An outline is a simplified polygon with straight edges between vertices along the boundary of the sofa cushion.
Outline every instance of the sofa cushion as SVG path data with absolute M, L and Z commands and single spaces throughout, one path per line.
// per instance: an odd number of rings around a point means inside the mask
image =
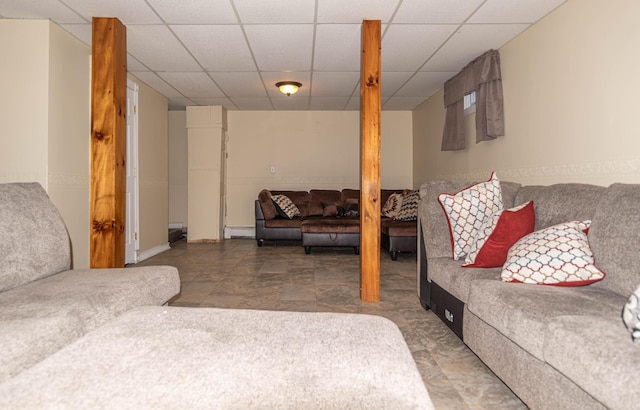
M 640 367 L 640 349 L 631 340 L 627 332 L 620 323 L 619 316 L 561 316 L 551 320 L 545 333 L 544 356 L 548 363 L 594 397 L 608 408 L 615 409 L 628 409 L 637 408 L 639 403 L 640 381 L 638 374 Z
M 38 183 L 9 183 L 0 185 L 0 231 L 2 235 L 0 242 L 0 291 L 8 290 L 32 281 L 69 269 L 71 265 L 71 256 L 70 240 L 64 223 L 60 214 L 43 189 Z
M 613 291 L 627 297 L 633 292 L 640 283 L 640 259 L 637 254 L 640 247 L 640 184 L 612 184 L 604 193 L 593 218 L 589 233 L 589 242 L 594 255 L 596 265 L 607 274 L 607 278 L 596 285 Z
M 585 230 L 589 229 L 590 221 L 573 221 L 552 226 L 532 233 L 518 240 L 510 249 L 501 275 L 503 281 L 536 284 L 566 286 L 576 286 L 587 285 L 603 279 L 605 274 L 595 266 Z
M 82 328 L 79 318 L 70 312 L 51 312 L 50 316 L 27 318 L 10 320 L 0 320 L 0 346 L 2 346 L 2 353 L 0 357 L 0 383 L 12 377 L 46 358 L 82 335 Z
M 391 219 L 385 218 L 381 218 L 381 232 L 386 235 L 396 237 L 417 237 L 417 221 L 399 221 Z
M 536 222 L 535 231 L 564 222 L 576 220 L 590 220 L 594 217 L 595 211 L 605 189 L 604 187 L 586 184 L 567 183 L 544 186 L 537 186 L 533 185 L 521 187 L 516 196 L 514 204 L 518 205 L 533 200 L 536 216 Z
M 438 197 L 446 216 L 450 235 L 453 259 L 458 260 L 465 257 L 469 251 L 471 243 L 475 237 L 483 222 L 493 214 L 503 209 L 500 182 L 494 172 L 488 181 L 475 184 L 455 193 L 442 193 Z
M 180 291 L 180 279 L 176 268 L 169 266 L 150 266 L 145 267 L 110 269 L 79 269 L 67 271 L 32 282 L 11 290 L 0 293 L 0 321 L 49 317 L 59 315 L 71 315 L 79 320 L 80 329 L 83 334 L 104 324 L 123 312 L 135 307 L 149 305 L 162 305 Z
M 543 286 L 503 282 L 494 280 L 478 280 L 473 282 L 469 295 L 467 309 L 535 357 L 544 361 L 544 339 L 547 326 L 555 317 L 568 315 L 583 316 L 616 316 L 621 330 L 625 330 L 620 321 L 620 314 L 625 298 L 606 290 L 593 287 L 569 287 Z
M 309 191 L 309 215 L 315 215 L 322 216 L 324 212 L 323 204 L 331 204 L 342 205 L 342 195 L 341 191 L 335 190 L 329 190 L 313 189 Z
M 464 303 L 467 303 L 472 282 L 478 279 L 488 279 L 500 281 L 500 268 L 472 268 L 462 267 L 460 261 L 453 261 L 450 256 L 446 257 L 434 258 L 429 259 L 427 268 L 429 280 L 436 282 L 438 285 Z
M 266 189 L 264 189 L 259 193 L 258 198 L 265 220 L 269 220 L 275 218 L 276 215 L 278 215 L 275 205 L 272 199 L 272 195 L 270 191 Z

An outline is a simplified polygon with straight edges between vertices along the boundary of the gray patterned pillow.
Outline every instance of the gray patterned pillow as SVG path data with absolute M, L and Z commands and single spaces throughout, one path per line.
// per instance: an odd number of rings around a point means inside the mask
M 397 216 L 393 219 L 400 221 L 413 221 L 417 220 L 417 211 L 420 198 L 418 190 L 406 192 L 403 196 L 402 202 L 400 210 Z
M 299 210 L 296 205 L 292 202 L 290 198 L 284 195 L 278 194 L 280 195 L 272 195 L 272 199 L 276 207 L 276 209 L 279 215 L 286 218 L 291 219 L 295 216 L 300 216 L 301 214 Z
M 623 309 L 622 316 L 623 321 L 627 328 L 631 334 L 632 340 L 635 341 L 640 337 L 640 288 L 639 286 L 629 298 Z

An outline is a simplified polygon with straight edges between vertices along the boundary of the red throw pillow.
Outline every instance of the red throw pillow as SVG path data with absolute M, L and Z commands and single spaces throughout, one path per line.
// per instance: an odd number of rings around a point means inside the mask
M 506 260 L 509 249 L 521 238 L 533 232 L 535 224 L 535 214 L 532 200 L 523 207 L 514 211 L 510 210 L 504 210 L 501 214 L 495 228 L 482 247 L 472 264 L 464 265 L 466 267 L 502 267 Z

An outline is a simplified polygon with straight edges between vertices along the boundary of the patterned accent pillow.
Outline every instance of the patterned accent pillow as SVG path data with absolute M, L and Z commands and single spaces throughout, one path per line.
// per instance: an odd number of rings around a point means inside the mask
M 594 266 L 593 254 L 590 249 L 586 232 L 590 225 L 591 221 L 571 221 L 546 228 L 532 233 L 522 238 L 511 247 L 501 275 L 502 280 L 506 282 L 518 282 L 534 284 L 565 286 L 582 286 L 601 280 L 605 277 L 604 273 Z
M 397 216 L 393 219 L 400 221 L 417 221 L 417 212 L 420 198 L 418 189 L 413 191 L 405 192 L 403 195 L 401 206 Z
M 300 216 L 301 214 L 299 210 L 296 205 L 292 202 L 290 198 L 284 195 L 278 194 L 280 195 L 272 195 L 272 199 L 275 205 L 279 215 L 286 218 L 291 219 L 295 216 Z
M 625 305 L 623 309 L 622 316 L 623 321 L 625 325 L 631 334 L 632 340 L 635 341 L 640 338 L 640 287 L 638 287 L 629 298 Z
M 403 197 L 403 193 L 392 193 L 388 198 L 383 207 L 381 212 L 382 216 L 385 216 L 391 218 L 398 216 L 402 205 Z
M 535 223 L 535 213 L 532 200 L 522 205 L 506 210 L 500 211 L 487 218 L 479 230 L 475 239 L 472 243 L 468 254 L 466 255 L 464 267 L 502 267 L 506 260 L 509 249 L 521 238 L 534 231 Z
M 484 221 L 492 215 L 502 210 L 503 206 L 500 182 L 495 173 L 492 173 L 491 178 L 487 181 L 470 186 L 454 194 L 443 193 L 439 195 L 438 199 L 445 213 L 449 225 L 452 247 L 452 255 L 454 260 L 460 260 L 468 254 L 471 244 L 477 235 L 477 231 L 483 226 Z M 492 232 L 496 225 L 488 227 Z

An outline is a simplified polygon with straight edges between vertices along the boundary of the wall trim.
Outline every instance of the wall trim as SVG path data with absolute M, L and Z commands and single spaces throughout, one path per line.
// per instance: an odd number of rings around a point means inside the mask
M 135 263 L 141 262 L 152 257 L 170 249 L 170 245 L 167 241 L 167 243 L 157 246 L 147 250 L 141 251 L 137 251 L 137 262 Z
M 250 238 L 255 239 L 255 227 L 239 227 L 225 226 L 224 231 L 224 239 L 239 238 Z

